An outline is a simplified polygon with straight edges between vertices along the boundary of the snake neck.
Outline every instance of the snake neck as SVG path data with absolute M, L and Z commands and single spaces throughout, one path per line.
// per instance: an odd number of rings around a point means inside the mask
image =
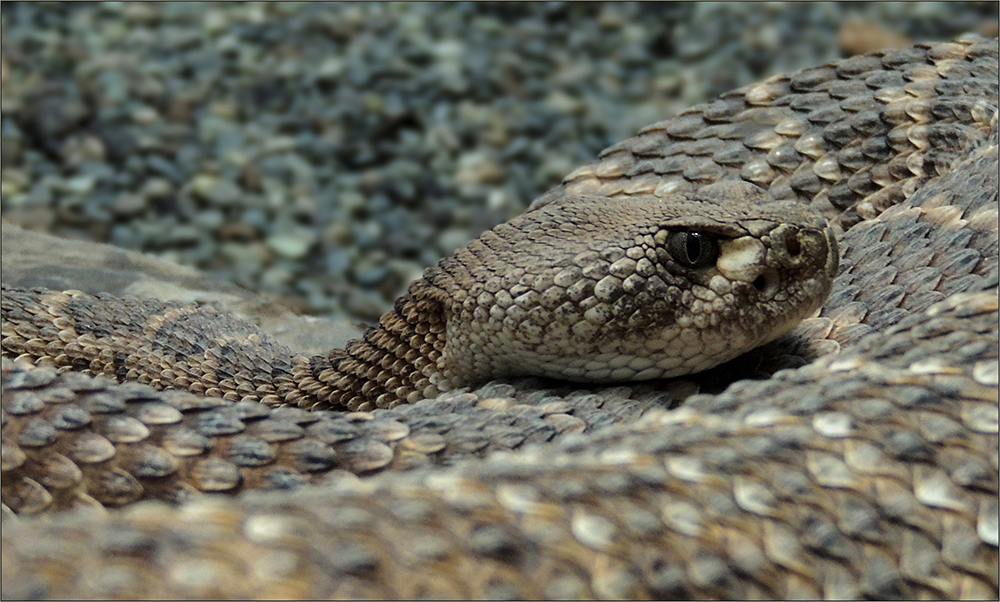
M 300 407 L 360 411 L 392 406 L 434 396 L 448 388 L 442 374 L 447 296 L 443 290 L 424 279 L 416 282 L 364 337 L 320 356 L 295 355 L 252 324 L 198 304 L 117 298 L 109 295 L 2 287 L 2 343 L 3 355 L 57 368 L 79 370 L 117 380 L 145 383 L 162 390 L 180 389 L 207 396 Z
M 283 398 L 285 403 L 301 407 L 342 409 L 365 411 L 413 402 L 426 397 L 433 397 L 448 388 L 442 379 L 446 319 L 444 291 L 422 278 L 412 284 L 407 294 L 398 299 L 393 309 L 383 315 L 378 325 L 368 330 L 363 338 L 352 341 L 343 349 L 334 349 L 326 354 L 311 357 L 297 356 L 292 360 L 292 387 Z

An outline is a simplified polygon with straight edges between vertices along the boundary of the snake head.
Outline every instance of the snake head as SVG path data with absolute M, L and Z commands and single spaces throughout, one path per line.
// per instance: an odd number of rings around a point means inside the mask
M 503 376 L 534 375 L 589 382 L 629 381 L 677 376 L 709 369 L 780 336 L 822 306 L 839 267 L 835 236 L 822 216 L 801 203 L 776 200 L 763 190 L 743 181 L 724 181 L 668 198 L 633 196 L 622 199 L 593 196 L 566 197 L 552 201 L 489 231 L 430 270 L 426 278 L 445 293 L 447 344 L 438 364 L 445 388 Z

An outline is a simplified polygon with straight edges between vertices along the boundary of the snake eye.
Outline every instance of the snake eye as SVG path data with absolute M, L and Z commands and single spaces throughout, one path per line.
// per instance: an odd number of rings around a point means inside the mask
M 667 244 L 667 249 L 674 260 L 684 267 L 693 269 L 702 268 L 710 264 L 716 259 L 718 252 L 717 242 L 713 237 L 699 232 L 675 232 L 670 235 Z

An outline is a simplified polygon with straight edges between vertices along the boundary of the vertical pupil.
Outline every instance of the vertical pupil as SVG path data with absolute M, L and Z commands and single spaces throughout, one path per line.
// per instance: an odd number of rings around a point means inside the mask
M 686 252 L 689 263 L 695 264 L 699 260 L 702 244 L 701 235 L 697 233 L 688 233 L 686 239 Z

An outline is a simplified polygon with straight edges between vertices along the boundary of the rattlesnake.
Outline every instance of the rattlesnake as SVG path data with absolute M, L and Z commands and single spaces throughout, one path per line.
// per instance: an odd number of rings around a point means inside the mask
M 324 487 L 192 501 L 179 509 L 144 503 L 114 517 L 66 516 L 45 524 L 4 518 L 4 594 L 61 596 L 612 597 L 668 596 L 993 597 L 997 596 L 997 41 L 969 39 L 864 55 L 741 88 L 615 145 L 537 200 L 526 215 L 489 233 L 427 273 L 362 342 L 320 358 L 289 357 L 247 325 L 200 307 L 4 289 L 4 352 L 163 386 L 179 385 L 229 399 L 201 398 L 4 362 L 3 503 L 21 514 L 79 505 L 122 505 L 143 497 L 181 501 L 194 494 L 335 480 Z M 840 231 L 841 271 L 820 314 L 770 347 L 810 362 L 762 381 L 739 381 L 718 395 L 695 395 L 676 410 L 650 409 L 663 385 L 640 385 L 577 395 L 538 381 L 460 392 L 489 378 L 530 374 L 591 380 L 671 376 L 730 359 L 702 352 L 741 337 L 748 347 L 777 337 L 817 307 L 837 269 L 831 232 Z M 451 469 L 398 472 L 360 481 L 322 476 L 342 468 L 361 473 L 452 460 L 490 448 L 515 448 L 537 439 L 551 443 Z M 666 282 L 654 311 L 618 302 L 643 289 L 625 284 L 651 256 L 682 282 Z M 620 344 L 622 324 L 676 336 L 684 353 L 637 361 L 644 339 Z M 584 400 L 605 410 L 630 396 L 645 403 L 643 417 L 604 430 Z M 332 405 L 369 411 L 454 389 L 431 401 L 338 417 L 265 404 Z M 726 293 L 750 318 L 741 330 L 727 332 L 711 315 L 741 316 L 725 304 Z M 794 295 L 801 283 L 806 292 L 781 314 L 752 305 Z M 570 252 L 551 233 L 562 225 L 582 243 Z M 532 309 L 561 309 L 570 297 L 571 308 L 529 320 Z M 568 290 L 585 279 L 591 287 L 575 300 Z M 532 271 L 546 261 L 556 272 Z M 495 307 L 505 310 L 487 329 Z

